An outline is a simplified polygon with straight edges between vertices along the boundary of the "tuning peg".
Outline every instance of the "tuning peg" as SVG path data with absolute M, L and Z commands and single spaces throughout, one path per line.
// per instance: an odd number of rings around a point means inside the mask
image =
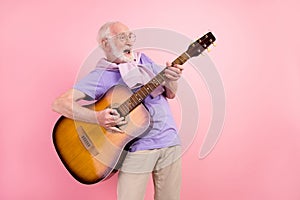
M 218 45 L 214 42 L 213 45 L 215 47 Z
M 209 53 L 211 50 L 211 48 L 208 47 L 207 50 Z

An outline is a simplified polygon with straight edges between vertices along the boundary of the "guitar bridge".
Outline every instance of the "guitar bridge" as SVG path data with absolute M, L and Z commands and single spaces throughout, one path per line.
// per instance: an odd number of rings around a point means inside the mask
M 86 135 L 81 135 L 80 138 L 81 141 L 84 145 L 86 149 L 87 147 L 87 149 L 91 147 L 92 145 L 89 139 Z
M 77 128 L 77 132 L 80 140 L 84 147 L 94 156 L 98 155 L 99 153 L 95 147 L 95 146 L 92 141 L 91 141 L 89 137 L 84 130 L 82 126 L 80 126 Z

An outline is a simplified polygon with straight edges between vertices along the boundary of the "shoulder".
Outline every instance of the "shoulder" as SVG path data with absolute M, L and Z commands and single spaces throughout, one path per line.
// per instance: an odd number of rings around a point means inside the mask
M 119 71 L 117 70 L 111 70 L 100 68 L 96 68 L 94 69 L 88 73 L 85 77 L 91 78 L 91 77 L 95 79 L 95 78 L 98 79 L 104 78 L 106 77 L 110 78 L 111 76 L 115 76 L 119 74 Z
M 142 53 L 140 53 L 140 58 L 139 63 L 142 64 L 153 64 L 154 63 L 146 54 Z
M 147 67 L 152 70 L 155 74 L 159 73 L 163 68 L 163 66 L 161 66 L 155 63 L 153 60 L 143 53 L 140 53 L 139 65 L 140 64 L 141 64 Z

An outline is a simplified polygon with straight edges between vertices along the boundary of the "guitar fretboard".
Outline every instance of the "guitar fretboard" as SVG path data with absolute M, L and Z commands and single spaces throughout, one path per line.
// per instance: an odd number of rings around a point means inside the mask
M 165 81 L 165 73 L 164 71 L 168 68 L 166 67 L 146 84 L 133 94 L 124 102 L 117 108 L 116 108 L 119 112 L 121 116 L 125 116 L 129 114 L 132 110 L 142 103 L 145 98 L 149 95 L 159 86 Z M 182 54 L 172 62 L 172 65 L 178 64 L 181 65 L 185 63 L 190 57 L 187 53 L 188 52 L 185 52 Z

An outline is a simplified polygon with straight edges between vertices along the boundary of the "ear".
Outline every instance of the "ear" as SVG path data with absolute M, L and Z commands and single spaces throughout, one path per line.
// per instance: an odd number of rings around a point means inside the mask
M 103 49 L 107 49 L 109 46 L 108 40 L 109 39 L 105 38 L 101 40 L 101 45 Z
M 102 47 L 105 48 L 107 44 L 107 39 L 105 38 L 106 39 L 102 39 L 101 42 L 100 42 Z

